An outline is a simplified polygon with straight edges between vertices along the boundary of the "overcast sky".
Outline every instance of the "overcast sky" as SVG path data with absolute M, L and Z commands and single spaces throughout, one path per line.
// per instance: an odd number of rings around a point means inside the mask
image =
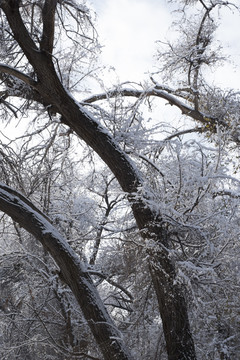
M 171 16 L 169 10 L 165 5 L 165 1 L 157 0 L 93 0 L 92 2 L 98 15 L 98 22 L 97 29 L 99 32 L 101 44 L 104 46 L 102 54 L 103 61 L 114 67 L 122 80 L 138 80 L 143 78 L 145 73 L 152 67 L 153 61 L 153 56 L 156 49 L 156 40 L 163 38 L 171 23 Z
M 163 40 L 170 36 L 171 32 L 169 28 L 173 19 L 169 5 L 166 0 L 90 0 L 98 15 L 98 22 L 97 27 L 100 37 L 100 41 L 103 46 L 102 58 L 103 62 L 114 67 L 119 76 L 121 81 L 130 80 L 138 81 L 147 77 L 147 71 L 153 69 L 153 55 L 156 50 L 156 40 Z M 235 12 L 234 16 L 230 10 L 226 10 L 223 15 L 222 24 L 219 29 L 217 35 L 221 38 L 226 53 L 230 53 L 237 66 L 234 73 L 233 64 L 227 64 L 212 75 L 217 83 L 222 82 L 224 86 L 240 88 L 239 84 L 240 78 L 239 72 L 240 68 L 240 34 L 239 29 L 240 19 L 240 15 Z

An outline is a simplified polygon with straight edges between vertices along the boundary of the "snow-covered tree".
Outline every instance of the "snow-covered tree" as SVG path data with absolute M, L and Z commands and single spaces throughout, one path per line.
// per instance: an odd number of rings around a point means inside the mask
M 213 42 L 216 27 L 215 12 L 224 7 L 238 7 L 225 1 L 183 1 L 184 25 L 180 26 L 180 41 L 162 44 L 157 53 L 158 71 L 152 75 L 148 84 L 126 87 L 122 85 L 101 94 L 86 94 L 93 78 L 98 78 L 97 67 L 98 41 L 91 14 L 85 2 L 70 0 L 9 1 L 0 0 L 1 22 L 1 62 L 0 66 L 2 119 L 12 126 L 19 116 L 26 132 L 13 141 L 3 128 L 0 152 L 1 181 L 0 188 L 0 210 L 11 217 L 13 222 L 3 214 L 1 230 L 4 238 L 12 237 L 9 245 L 5 242 L 1 249 L 3 299 L 1 306 L 3 335 L 0 340 L 7 350 L 5 358 L 35 358 L 39 350 L 47 358 L 66 358 L 143 359 L 197 359 L 229 359 L 240 350 L 236 335 L 239 325 L 236 319 L 238 308 L 236 296 L 237 283 L 238 221 L 239 180 L 233 177 L 238 168 L 238 122 L 239 94 L 215 88 L 205 80 L 205 67 L 217 64 L 222 57 Z M 181 129 L 173 124 L 154 123 L 145 112 L 159 97 L 178 108 L 194 127 Z M 10 322 L 13 329 L 10 335 L 5 333 Z M 24 330 L 20 335 L 14 326 L 21 326 Z M 93 340 L 99 346 L 94 350 Z

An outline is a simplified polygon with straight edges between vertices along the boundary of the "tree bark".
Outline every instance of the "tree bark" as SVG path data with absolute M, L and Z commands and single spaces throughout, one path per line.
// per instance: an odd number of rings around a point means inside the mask
M 190 330 L 186 303 L 183 294 L 182 285 L 177 282 L 175 270 L 167 255 L 163 256 L 164 249 L 156 251 L 150 262 L 150 271 L 155 291 L 157 295 L 158 303 L 163 325 L 163 329 L 165 337 L 168 356 L 168 360 L 192 360 L 196 359 L 194 348 L 194 344 Z M 158 260 L 154 259 L 158 256 Z

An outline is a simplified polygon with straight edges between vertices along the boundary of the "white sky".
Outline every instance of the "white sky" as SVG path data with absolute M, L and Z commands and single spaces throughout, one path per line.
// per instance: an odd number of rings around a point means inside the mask
M 94 6 L 98 15 L 98 22 L 97 27 L 100 37 L 100 43 L 104 46 L 102 54 L 103 62 L 113 66 L 120 77 L 121 80 L 133 80 L 138 81 L 143 78 L 145 73 L 150 69 L 153 63 L 153 56 L 156 50 L 156 41 L 166 33 L 171 23 L 171 18 L 170 13 L 165 4 L 165 0 L 91 0 Z
M 156 49 L 156 40 L 165 40 L 170 34 L 169 28 L 173 18 L 170 7 L 166 0 L 90 0 L 98 15 L 98 22 L 97 27 L 100 37 L 100 42 L 103 46 L 102 57 L 103 62 L 114 67 L 121 81 L 131 80 L 135 81 L 139 81 L 147 77 L 147 71 L 153 69 L 153 55 Z M 233 64 L 226 64 L 212 74 L 217 84 L 222 84 L 227 87 L 231 87 L 240 88 L 240 34 L 239 30 L 240 18 L 239 12 L 234 14 L 229 10 L 224 10 L 222 24 L 217 33 L 219 38 L 222 42 L 227 54 L 230 53 L 237 66 L 234 73 Z M 225 47 L 229 45 L 229 49 Z

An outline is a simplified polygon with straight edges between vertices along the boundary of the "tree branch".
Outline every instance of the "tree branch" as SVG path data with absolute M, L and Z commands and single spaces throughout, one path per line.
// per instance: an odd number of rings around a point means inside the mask
M 34 88 L 37 84 L 38 83 L 29 76 L 25 74 L 13 67 L 0 63 L 0 72 L 11 75 L 18 79 L 22 81 L 26 84 Z
M 203 113 L 192 108 L 181 101 L 175 96 L 163 90 L 159 90 L 156 86 L 146 91 L 131 89 L 111 90 L 111 91 L 93 96 L 84 100 L 83 103 L 88 104 L 98 101 L 114 97 L 119 95 L 127 97 L 147 97 L 154 96 L 162 98 L 168 101 L 170 105 L 173 105 L 177 107 L 181 110 L 183 114 L 188 116 L 205 124 L 209 123 L 209 121 L 216 125 L 216 119 L 211 117 L 204 114 Z
M 116 328 L 105 307 L 87 270 L 80 260 L 77 255 L 60 234 L 50 223 L 44 215 L 27 199 L 21 194 L 4 184 L 0 183 L 0 210 L 9 215 L 13 220 L 17 222 L 35 237 L 51 255 L 59 267 L 65 282 L 71 289 L 95 338 L 96 341 L 106 360 L 130 360 L 131 357 L 125 348 L 121 339 L 121 334 Z
M 27 75 L 10 66 L 5 65 L 0 63 L 0 80 L 6 85 L 6 90 L 0 92 L 0 101 L 13 112 L 16 117 L 15 111 L 12 108 L 5 100 L 9 97 L 14 96 L 31 101 L 35 101 L 41 104 L 53 113 L 57 113 L 57 109 L 47 101 L 47 98 L 43 98 L 36 88 L 37 88 L 38 83 Z
M 52 54 L 53 48 L 54 37 L 55 19 L 55 14 L 56 6 L 58 1 L 56 0 L 45 0 L 45 1 L 42 12 L 43 28 L 42 38 L 40 43 L 40 47 L 42 51 L 44 51 L 49 54 Z
M 141 90 L 129 89 L 126 88 L 107 91 L 106 93 L 98 94 L 90 97 L 84 100 L 81 104 L 90 104 L 94 102 L 104 100 L 115 97 L 115 96 L 132 97 L 140 98 L 141 97 L 148 97 L 153 96 L 161 98 L 167 100 L 169 104 L 178 108 L 181 110 L 182 114 L 202 123 L 202 124 L 206 126 L 213 131 L 216 131 L 216 126 L 221 124 L 224 128 L 228 129 L 230 128 L 228 124 L 224 121 L 217 118 L 211 116 L 191 107 L 182 101 L 178 99 L 178 96 L 173 94 L 168 90 L 160 90 L 157 85 L 145 91 Z
M 98 271 L 96 271 L 90 267 L 89 268 L 89 272 L 91 275 L 95 275 L 100 277 L 101 278 L 105 280 L 110 284 L 115 287 L 119 289 L 123 292 L 132 300 L 133 300 L 133 295 L 126 289 L 124 287 L 113 280 L 107 275 L 104 274 Z
M 219 190 L 221 191 L 214 192 L 213 195 L 214 198 L 218 196 L 228 196 L 232 198 L 236 199 L 240 198 L 240 194 L 236 193 L 232 191 L 226 190 Z
M 0 3 L 0 7 L 4 12 L 6 16 L 14 36 L 14 38 L 22 49 L 24 54 L 27 58 L 32 66 L 34 67 L 35 59 L 36 56 L 39 52 L 39 50 L 29 33 L 22 20 L 19 10 L 19 6 L 20 0 L 14 0 L 9 1 L 5 0 L 2 0 Z

